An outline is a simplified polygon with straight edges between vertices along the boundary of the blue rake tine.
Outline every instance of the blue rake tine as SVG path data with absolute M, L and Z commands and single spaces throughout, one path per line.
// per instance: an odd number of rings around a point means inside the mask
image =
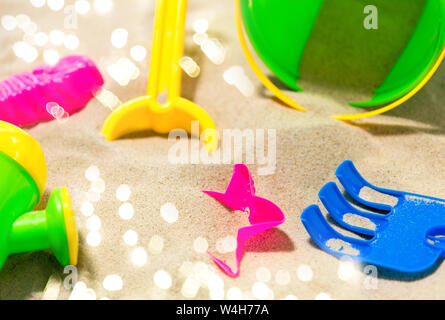
M 325 218 L 317 205 L 311 205 L 302 212 L 301 216 L 301 220 L 307 231 L 313 240 L 320 248 L 337 257 L 348 256 L 354 259 L 360 258 L 367 254 L 371 249 L 367 241 L 353 238 L 342 235 L 332 228 Z M 341 243 L 336 250 L 329 242 L 332 241 L 340 241 Z
M 370 236 L 375 236 L 375 232 L 377 228 L 386 222 L 385 216 L 381 215 L 375 214 L 362 211 L 355 208 L 346 200 L 337 186 L 334 182 L 330 182 L 321 189 L 319 193 L 319 198 L 334 220 L 345 229 L 358 233 Z M 352 225 L 344 221 L 344 214 L 350 214 L 359 216 L 367 219 L 369 222 L 374 224 L 374 228 L 372 229 Z
M 362 188 L 367 187 L 381 193 L 399 198 L 404 195 L 403 193 L 393 190 L 381 188 L 375 186 L 371 184 L 362 177 L 355 167 L 351 160 L 347 160 L 342 163 L 337 169 L 335 174 L 349 195 L 356 201 L 370 208 L 383 211 L 389 212 L 392 210 L 392 206 L 385 204 L 377 203 L 368 201 L 360 197 L 360 192 Z

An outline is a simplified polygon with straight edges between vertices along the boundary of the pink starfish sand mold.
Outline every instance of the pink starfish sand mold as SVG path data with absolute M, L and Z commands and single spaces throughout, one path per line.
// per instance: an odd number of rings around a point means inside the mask
M 280 225 L 285 221 L 285 217 L 281 209 L 272 202 L 268 200 L 255 195 L 254 183 L 247 166 L 243 164 L 236 164 L 234 168 L 233 176 L 225 193 L 221 193 L 210 191 L 201 191 L 213 197 L 225 205 L 234 210 L 249 211 L 249 221 L 251 225 L 239 229 L 237 236 L 236 263 L 236 272 L 233 272 L 229 266 L 223 261 L 218 259 L 208 252 L 207 253 L 216 264 L 228 275 L 232 277 L 237 277 L 240 273 L 240 264 L 244 251 L 245 243 L 248 239 L 276 226 Z
M 42 65 L 36 68 L 31 73 L 25 72 L 14 75 L 0 82 L 0 120 L 5 121 L 18 126 L 24 126 L 33 124 L 38 122 L 51 120 L 53 117 L 46 109 L 47 103 L 54 102 L 58 104 L 70 115 L 78 111 L 84 107 L 93 96 L 93 93 L 97 91 L 104 83 L 102 76 L 92 60 L 86 56 L 78 55 L 71 55 L 63 58 L 54 66 Z

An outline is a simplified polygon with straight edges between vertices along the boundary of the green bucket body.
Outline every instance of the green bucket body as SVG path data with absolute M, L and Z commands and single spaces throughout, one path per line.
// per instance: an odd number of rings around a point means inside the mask
M 374 96 L 370 101 L 350 103 L 358 107 L 371 107 L 395 101 L 408 93 L 421 83 L 439 57 L 445 42 L 445 0 L 376 0 L 372 3 L 378 10 L 378 29 L 366 29 L 364 23 L 367 16 L 364 10 L 370 3 L 365 0 L 254 0 L 241 0 L 241 10 L 245 28 L 251 43 L 258 55 L 275 76 L 293 90 L 301 90 L 298 81 L 302 77 L 319 82 L 359 88 Z

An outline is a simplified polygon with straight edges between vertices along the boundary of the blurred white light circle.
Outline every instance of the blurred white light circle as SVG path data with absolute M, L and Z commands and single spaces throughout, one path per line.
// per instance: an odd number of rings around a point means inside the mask
M 193 25 L 193 28 L 196 33 L 203 34 L 207 32 L 208 28 L 209 25 L 208 20 L 204 19 L 199 19 L 195 21 Z
M 102 14 L 108 13 L 112 9 L 113 5 L 113 2 L 110 0 L 94 0 L 94 7 L 97 13 Z
M 133 217 L 134 213 L 134 209 L 131 203 L 123 203 L 119 208 L 119 216 L 124 220 L 129 220 Z
M 128 185 L 123 184 L 121 185 L 120 185 L 116 191 L 116 195 L 117 199 L 123 202 L 128 201 L 130 197 L 131 193 L 131 191 Z
M 37 8 L 43 7 L 45 4 L 46 0 L 30 0 L 31 5 Z
M 16 18 L 17 26 L 22 29 L 25 26 L 32 21 L 31 20 L 26 14 L 20 14 L 16 16 Z
M 167 222 L 169 223 L 173 223 L 177 221 L 178 219 L 179 214 L 174 204 L 170 203 L 165 203 L 167 204 L 162 205 L 161 210 L 160 208 L 162 218 Z
M 65 47 L 69 50 L 74 50 L 78 48 L 79 44 L 79 40 L 77 36 L 73 35 L 67 35 L 64 39 L 64 41 L 63 42 Z
M 76 12 L 79 14 L 83 15 L 88 13 L 89 12 L 91 7 L 90 3 L 86 0 L 77 0 L 75 3 L 74 7 Z
M 14 30 L 17 26 L 17 22 L 16 18 L 10 15 L 4 15 L 6 16 L 2 16 L 1 21 L 2 26 L 5 30 L 10 31 Z
M 86 224 L 87 228 L 91 231 L 98 231 L 101 227 L 101 221 L 99 217 L 95 215 L 89 217 Z
M 95 231 L 91 231 L 87 236 L 86 240 L 88 245 L 93 247 L 97 247 L 101 242 L 102 238 L 99 232 Z
M 58 11 L 62 9 L 64 6 L 64 0 L 48 0 L 48 2 L 47 3 L 49 8 L 54 11 Z
M 139 62 L 145 59 L 147 52 L 146 48 L 144 46 L 138 45 L 136 45 L 132 47 L 130 51 L 130 54 L 133 60 Z
M 297 275 L 300 280 L 304 282 L 306 282 L 311 281 L 313 276 L 313 272 L 310 266 L 306 265 L 302 265 L 298 267 L 297 271 Z
M 138 233 L 133 230 L 129 230 L 127 231 L 126 231 L 123 237 L 124 242 L 128 245 L 131 246 L 133 246 L 137 244 L 138 240 Z
M 89 202 L 84 202 L 81 206 L 81 213 L 85 216 L 89 217 L 93 215 L 94 211 L 94 206 Z
M 37 46 L 41 47 L 45 46 L 48 42 L 49 41 L 49 37 L 43 32 L 38 32 L 38 33 L 34 35 L 34 41 Z
M 121 290 L 123 286 L 123 282 L 121 277 L 118 275 L 109 275 L 107 276 L 106 276 L 102 284 L 105 289 L 109 291 L 116 291 Z
M 141 248 L 137 248 L 132 252 L 131 259 L 134 265 L 139 266 L 139 267 L 145 265 L 147 262 L 147 254 L 145 250 L 146 249 L 139 247 Z
M 118 48 L 122 48 L 127 44 L 128 36 L 128 31 L 125 29 L 122 28 L 118 28 L 114 30 L 111 35 L 111 42 L 114 47 Z
M 52 30 L 49 34 L 49 38 L 50 42 L 56 46 L 59 46 L 63 44 L 64 42 L 65 35 L 63 31 L 59 30 L 55 29 L 57 30 Z
M 172 284 L 172 279 L 170 275 L 170 274 L 163 270 L 158 270 L 154 275 L 154 281 L 156 285 L 160 288 L 165 290 L 170 288 Z

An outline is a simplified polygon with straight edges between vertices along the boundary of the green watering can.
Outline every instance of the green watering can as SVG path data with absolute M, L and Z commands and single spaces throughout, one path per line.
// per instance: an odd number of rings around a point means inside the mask
M 39 250 L 51 250 L 59 262 L 64 266 L 77 264 L 78 248 L 78 234 L 69 196 L 65 188 L 53 190 L 45 210 L 32 211 L 39 202 L 45 188 L 46 180 L 46 165 L 43 153 L 37 141 L 25 132 L 17 127 L 6 122 L 0 121 L 0 172 L 1 176 L 0 185 L 0 269 L 2 268 L 9 254 L 13 254 Z

